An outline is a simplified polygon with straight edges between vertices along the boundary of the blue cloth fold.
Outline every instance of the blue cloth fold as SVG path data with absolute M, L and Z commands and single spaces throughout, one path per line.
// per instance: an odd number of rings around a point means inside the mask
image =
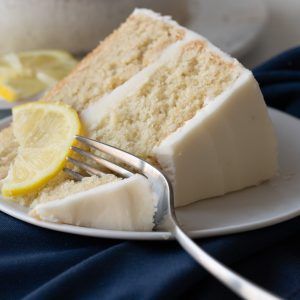
M 300 117 L 300 46 L 287 51 L 271 59 L 253 70 L 255 76 L 261 87 L 267 105 L 277 108 L 297 117 Z
M 0 299 L 123 299 L 238 299 L 194 262 L 176 242 L 123 241 L 100 239 L 69 235 L 40 228 L 24 223 L 0 212 Z M 300 299 L 300 246 L 299 242 L 300 226 L 300 218 L 298 217 L 284 223 L 255 231 L 219 237 L 198 240 L 199 245 L 219 260 L 258 284 L 287 299 Z M 253 70 L 260 85 L 268 105 L 285 111 L 295 116 L 300 116 L 300 48 L 295 48 L 272 59 Z

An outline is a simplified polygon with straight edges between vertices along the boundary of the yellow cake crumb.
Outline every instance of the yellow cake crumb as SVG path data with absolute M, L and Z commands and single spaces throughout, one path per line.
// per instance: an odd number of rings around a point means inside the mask
M 120 148 L 155 163 L 153 148 L 159 145 L 161 141 L 181 127 L 197 113 L 203 106 L 205 100 L 209 98 L 213 99 L 219 95 L 239 77 L 242 67 L 237 62 L 225 60 L 211 51 L 203 41 L 192 41 L 182 48 L 179 54 L 161 65 L 155 71 L 138 90 L 122 97 L 101 119 L 96 129 L 91 132 L 91 137 Z
M 44 97 L 44 101 L 62 101 L 71 105 L 79 111 L 125 82 L 135 74 L 155 60 L 166 47 L 172 43 L 184 37 L 184 30 L 167 23 L 152 18 L 146 15 L 140 14 L 138 15 L 132 15 L 115 31 L 108 37 L 93 51 L 84 59 L 72 73 L 55 87 Z
M 59 199 L 61 199 L 74 194 L 80 192 L 86 191 L 101 185 L 111 182 L 117 181 L 121 179 L 112 174 L 108 174 L 101 177 L 93 176 L 88 177 L 84 177 L 81 181 L 75 181 L 70 179 L 60 182 L 55 185 L 49 185 L 42 190 L 35 198 L 30 207 L 34 207 L 38 204 Z

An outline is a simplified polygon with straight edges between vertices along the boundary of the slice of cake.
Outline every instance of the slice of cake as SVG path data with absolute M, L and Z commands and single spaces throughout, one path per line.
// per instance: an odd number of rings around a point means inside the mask
M 44 190 L 35 201 L 39 204 L 34 205 L 34 209 L 30 211 L 30 215 L 36 218 L 51 222 L 65 223 L 88 227 L 101 228 L 101 229 L 150 231 L 154 227 L 153 218 L 156 208 L 157 200 L 152 192 L 149 184 L 146 178 L 137 174 L 127 179 L 121 180 L 113 175 L 107 175 L 99 179 L 94 177 L 85 178 L 81 182 L 77 184 L 72 181 L 67 181 L 49 190 Z
M 135 154 L 161 167 L 172 181 L 175 194 L 175 206 L 181 206 L 202 199 L 225 194 L 225 193 L 261 183 L 275 174 L 277 167 L 276 145 L 273 131 L 260 90 L 251 72 L 245 69 L 236 61 L 222 54 L 201 38 L 196 36 L 190 41 L 179 42 L 167 50 L 158 61 L 146 68 L 130 80 L 82 112 L 81 116 L 92 137 Z
M 136 10 L 123 25 L 109 37 L 80 64 L 74 72 L 51 91 L 44 100 L 67 102 L 77 109 L 86 128 L 86 135 L 133 153 L 163 169 L 172 182 L 175 193 L 175 205 L 179 206 L 259 184 L 275 175 L 277 171 L 276 140 L 262 95 L 252 73 L 235 60 L 212 45 L 203 37 L 180 26 L 173 21 L 147 10 Z M 120 181 L 113 176 L 103 183 L 92 178 L 88 178 L 81 182 L 58 180 L 53 179 L 45 188 L 32 195 L 24 195 L 20 201 L 28 203 L 35 199 L 31 214 L 38 218 L 51 221 L 109 229 L 138 230 L 150 230 L 153 224 L 152 219 L 157 199 L 152 195 L 146 179 L 140 176 L 135 176 Z M 66 196 L 63 186 L 67 186 L 72 196 Z M 143 185 L 144 194 L 139 192 Z M 132 38 L 132 31 L 137 34 Z

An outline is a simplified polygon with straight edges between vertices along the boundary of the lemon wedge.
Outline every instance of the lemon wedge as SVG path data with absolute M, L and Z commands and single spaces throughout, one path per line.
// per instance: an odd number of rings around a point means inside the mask
M 75 66 L 78 62 L 70 54 L 64 51 L 56 50 L 37 50 L 25 52 L 4 54 L 0 58 L 0 97 L 9 102 L 31 98 L 46 90 L 48 88 L 52 86 L 59 80 L 66 76 Z
M 13 108 L 13 131 L 16 139 L 19 144 L 17 155 L 9 170 L 7 177 L 3 180 L 2 189 L 2 196 L 7 197 L 22 195 L 35 191 L 44 185 L 60 171 L 64 168 L 65 159 L 68 155 L 71 147 L 75 141 L 75 135 L 80 133 L 81 129 L 81 124 L 77 112 L 67 105 L 59 103 L 50 103 L 36 102 L 26 104 Z

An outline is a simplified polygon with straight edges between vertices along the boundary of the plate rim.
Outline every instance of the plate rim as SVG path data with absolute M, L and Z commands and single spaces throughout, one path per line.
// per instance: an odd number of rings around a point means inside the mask
M 121 231 L 100 229 L 76 226 L 67 224 L 60 224 L 41 221 L 35 219 L 23 213 L 21 213 L 13 209 L 13 204 L 6 200 L 0 198 L 0 211 L 17 219 L 32 225 L 55 231 L 98 238 L 102 238 L 126 240 L 165 240 L 174 239 L 170 232 L 158 231 Z M 217 227 L 212 229 L 203 229 L 188 231 L 189 235 L 194 238 L 201 238 L 225 235 L 244 232 L 266 227 L 280 223 L 291 219 L 300 215 L 300 205 L 299 208 L 272 218 L 261 221 L 255 221 L 251 223 L 221 227 Z M 300 120 L 288 114 L 273 108 L 268 108 L 269 111 L 275 114 L 283 116 L 283 117 L 292 119 L 300 124 Z M 0 120 L 0 130 L 10 125 L 12 117 L 10 116 Z
M 8 202 L 2 199 L 0 201 L 0 211 L 16 219 L 35 226 L 59 232 L 97 238 L 102 238 L 126 240 L 174 240 L 174 238 L 170 232 L 160 231 L 123 231 L 100 229 L 84 227 L 66 224 L 60 224 L 41 221 L 35 219 L 27 215 L 23 215 L 21 216 L 10 207 L 7 207 L 2 204 Z M 282 215 L 279 217 L 266 220 L 262 222 L 261 221 L 257 221 L 250 224 L 235 226 L 219 227 L 211 229 L 196 230 L 188 231 L 188 235 L 193 238 L 202 238 L 220 236 L 245 232 L 263 228 L 278 224 L 296 217 L 300 215 L 300 209 Z

